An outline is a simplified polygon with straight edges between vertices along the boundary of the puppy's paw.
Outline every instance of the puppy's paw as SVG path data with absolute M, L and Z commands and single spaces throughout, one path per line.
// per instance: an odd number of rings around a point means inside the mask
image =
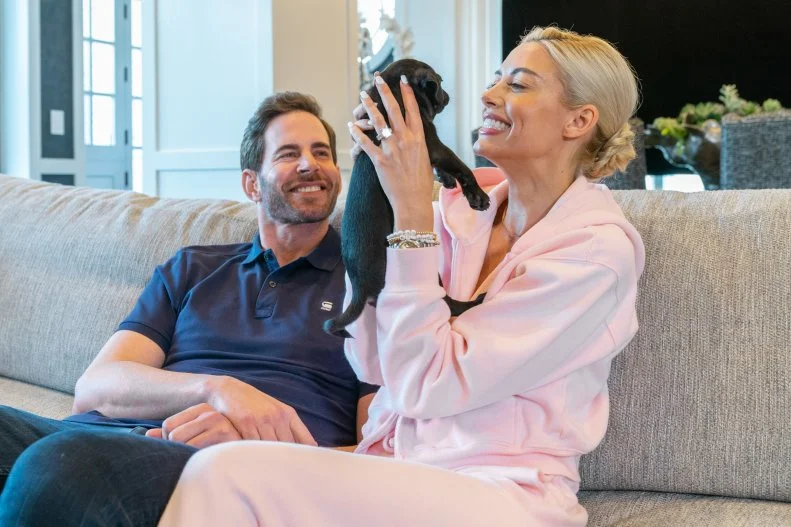
M 465 189 L 464 194 L 471 208 L 481 211 L 489 209 L 490 204 L 490 198 L 482 189 Z
M 451 189 L 455 188 L 456 184 L 456 179 L 448 173 L 434 167 L 434 173 L 435 179 L 442 184 L 444 188 Z

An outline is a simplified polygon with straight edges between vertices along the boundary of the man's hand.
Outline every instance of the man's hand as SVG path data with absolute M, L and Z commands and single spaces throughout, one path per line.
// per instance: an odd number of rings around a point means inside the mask
M 220 443 L 243 439 L 239 433 L 228 418 L 206 403 L 201 403 L 176 414 L 167 419 L 163 423 L 162 428 L 149 430 L 146 434 L 147 437 L 160 438 L 189 445 L 198 448 L 202 448 Z
M 254 440 L 265 440 L 296 443 L 314 446 L 318 445 L 293 408 L 243 382 L 231 377 L 219 376 L 213 379 L 209 391 L 208 404 L 227 418 L 243 439 Z

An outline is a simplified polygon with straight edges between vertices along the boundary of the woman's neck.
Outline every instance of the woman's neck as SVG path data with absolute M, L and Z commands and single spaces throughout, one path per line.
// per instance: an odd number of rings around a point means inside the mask
M 502 219 L 502 227 L 508 235 L 514 238 L 518 238 L 542 219 L 571 185 L 576 177 L 576 168 L 570 163 L 557 163 L 552 166 L 534 166 L 539 164 L 534 162 L 533 166 L 525 164 L 518 169 L 509 170 L 507 166 L 503 169 L 509 179 L 508 204 Z

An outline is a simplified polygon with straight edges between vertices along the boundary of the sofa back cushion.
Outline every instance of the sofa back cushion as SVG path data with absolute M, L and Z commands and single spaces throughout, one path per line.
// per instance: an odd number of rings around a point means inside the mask
M 791 501 L 791 190 L 705 192 L 689 194 L 671 192 L 623 191 L 614 193 L 628 218 L 642 235 L 647 250 L 646 265 L 639 289 L 638 310 L 640 328 L 634 340 L 614 361 L 610 378 L 611 412 L 609 429 L 601 446 L 581 461 L 582 485 L 584 489 L 626 489 L 752 497 Z
M 156 266 L 171 257 L 178 248 L 186 245 L 248 242 L 257 230 L 254 205 L 227 201 L 158 199 L 130 192 L 69 187 L 0 176 L 0 375 L 71 393 L 76 380 L 131 309 Z

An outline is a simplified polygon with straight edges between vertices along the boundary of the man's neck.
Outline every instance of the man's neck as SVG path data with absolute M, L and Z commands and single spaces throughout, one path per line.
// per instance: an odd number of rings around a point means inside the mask
M 259 216 L 259 234 L 262 247 L 273 251 L 279 265 L 283 266 L 311 253 L 325 237 L 329 227 L 328 220 L 315 223 L 291 224 L 278 223 L 263 217 Z

